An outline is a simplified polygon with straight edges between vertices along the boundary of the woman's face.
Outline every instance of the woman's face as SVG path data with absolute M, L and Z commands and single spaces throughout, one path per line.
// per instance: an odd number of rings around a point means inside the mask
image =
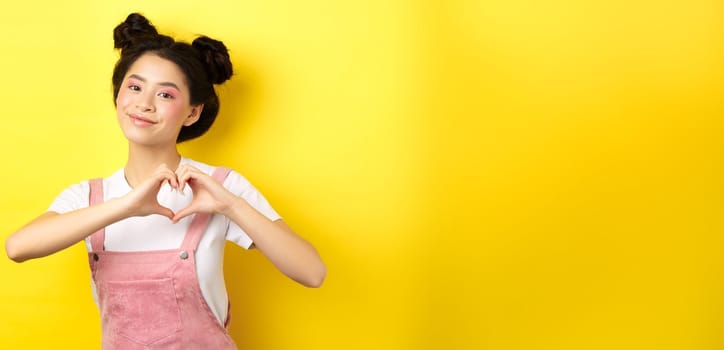
M 177 65 L 172 62 L 153 54 L 144 54 L 135 61 L 128 70 L 120 86 L 116 101 L 117 117 L 122 130 L 129 142 L 147 146 L 162 146 L 175 145 L 177 137 L 182 126 L 192 124 L 197 120 L 203 106 L 199 105 L 194 106 L 190 105 L 190 95 L 188 86 L 184 75 Z

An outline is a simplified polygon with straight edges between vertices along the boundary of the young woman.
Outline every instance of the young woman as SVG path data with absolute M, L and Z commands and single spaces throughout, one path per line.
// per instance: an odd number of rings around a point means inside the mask
M 183 157 L 177 151 L 177 143 L 201 136 L 210 128 L 219 110 L 219 102 L 213 86 L 231 78 L 232 66 L 224 43 L 202 36 L 188 44 L 158 33 L 148 20 L 139 14 L 132 14 L 114 29 L 115 47 L 121 50 L 121 56 L 115 67 L 112 79 L 118 122 L 128 142 L 128 158 L 124 167 L 107 178 L 81 182 L 63 191 L 46 212 L 10 236 L 6 242 L 6 252 L 11 259 L 18 262 L 50 255 L 84 239 L 89 252 L 93 292 L 101 313 L 103 349 L 234 349 L 235 345 L 227 332 L 229 305 L 222 273 L 224 241 L 229 240 L 245 248 L 257 247 L 283 274 L 306 286 L 319 287 L 325 278 L 326 269 L 314 247 L 291 230 L 257 190 L 240 173 L 219 167 L 215 167 Z

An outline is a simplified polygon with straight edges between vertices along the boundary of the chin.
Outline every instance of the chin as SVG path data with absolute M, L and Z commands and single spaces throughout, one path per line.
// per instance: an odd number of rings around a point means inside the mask
M 129 143 L 137 144 L 140 145 L 149 146 L 153 145 L 157 143 L 157 139 L 151 135 L 139 135 L 142 134 L 134 130 L 123 130 L 124 137 L 126 138 Z
M 157 135 L 152 135 L 148 134 L 142 135 L 138 135 L 141 133 L 130 131 L 124 131 L 124 135 L 129 143 L 141 146 L 151 146 L 155 147 L 167 145 L 172 145 L 175 147 L 176 143 L 176 139 L 174 137 L 173 139 L 169 138 L 168 139 L 160 137 Z

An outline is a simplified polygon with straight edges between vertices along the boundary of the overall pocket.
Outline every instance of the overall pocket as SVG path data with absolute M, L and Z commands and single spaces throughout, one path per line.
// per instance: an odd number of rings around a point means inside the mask
M 122 336 L 140 344 L 148 345 L 172 335 L 181 329 L 180 312 L 172 279 L 126 281 L 107 281 L 100 286 L 99 293 L 99 301 L 103 326 L 103 337 L 109 337 Z

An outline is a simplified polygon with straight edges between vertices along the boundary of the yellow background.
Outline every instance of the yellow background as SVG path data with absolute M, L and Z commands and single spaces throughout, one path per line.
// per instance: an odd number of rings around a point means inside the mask
M 716 0 L 630 1 L 509 1 L 330 1 L 83 1 L 67 2 L 14 1 L 0 10 L 0 81 L 1 239 L 44 210 L 62 189 L 83 179 L 110 174 L 124 165 L 126 146 L 116 124 L 109 79 L 117 54 L 112 48 L 112 29 L 131 11 L 143 11 L 162 32 L 188 40 L 201 33 L 223 40 L 230 49 L 237 75 L 220 89 L 222 109 L 218 122 L 205 137 L 182 146 L 183 154 L 205 162 L 235 167 L 255 184 L 293 228 L 316 245 L 328 265 L 328 278 L 322 289 L 304 289 L 281 275 L 258 253 L 227 246 L 226 274 L 233 307 L 232 335 L 242 349 L 720 349 L 724 347 L 723 173 L 724 7 Z M 0 349 L 97 349 L 100 339 L 98 314 L 91 299 L 84 247 L 80 244 L 52 256 L 19 264 L 0 258 Z

